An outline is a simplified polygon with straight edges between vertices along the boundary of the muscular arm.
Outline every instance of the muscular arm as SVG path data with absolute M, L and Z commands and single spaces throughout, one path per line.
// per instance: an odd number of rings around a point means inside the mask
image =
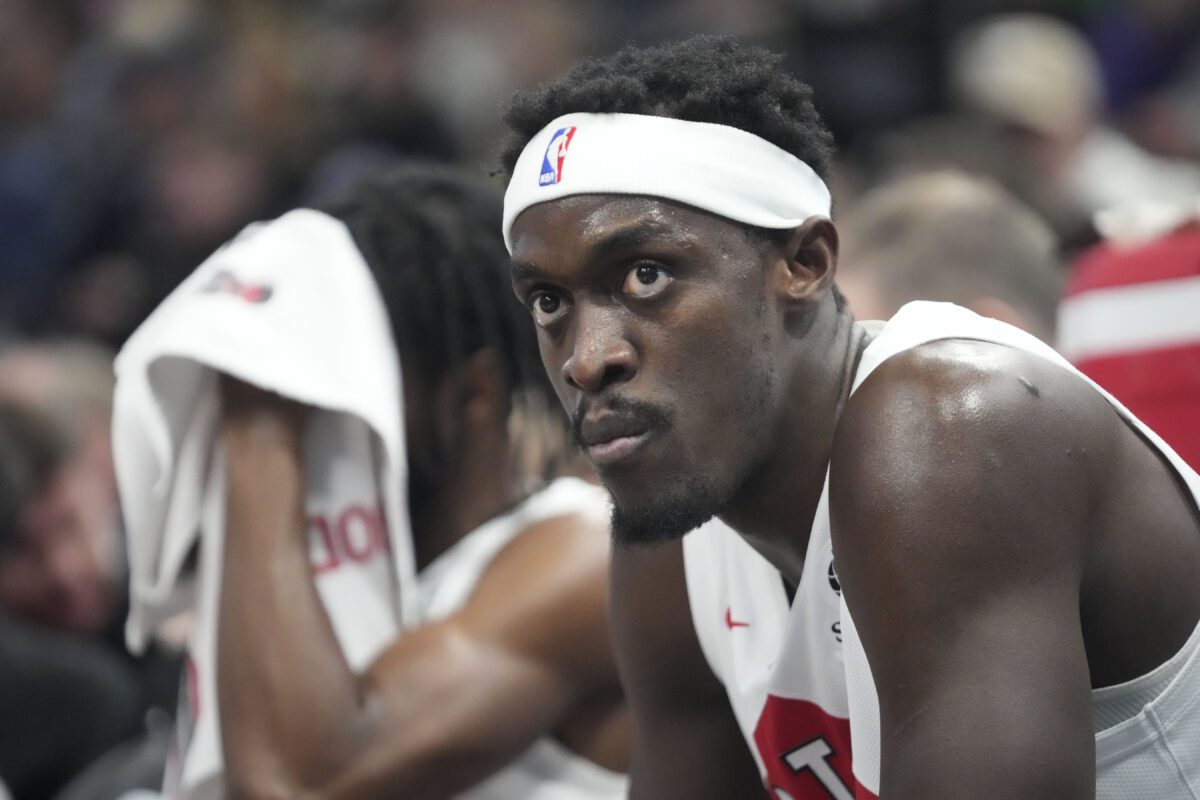
M 631 800 L 719 800 L 766 797 L 758 771 L 735 720 L 726 695 L 705 660 L 693 628 L 687 598 L 680 542 L 675 542 L 655 548 L 615 548 L 612 563 L 611 615 L 619 667 L 634 720 L 635 746 L 631 772 Z
M 228 514 L 218 640 L 218 695 L 229 790 L 235 797 L 445 797 L 478 782 L 558 724 L 569 709 L 598 692 L 612 691 L 616 677 L 605 626 L 606 535 L 573 518 L 552 519 L 523 534 L 498 556 L 461 613 L 402 636 L 359 676 L 349 670 L 313 582 L 305 541 L 303 468 L 300 443 L 304 410 L 240 384 L 227 383 L 222 438 L 229 464 Z
M 1098 415 L 1111 412 L 1072 376 L 1034 357 L 989 344 L 946 341 L 898 356 L 881 367 L 852 398 L 840 424 L 831 467 L 831 505 L 835 555 L 845 597 L 863 642 L 881 703 L 882 796 L 888 800 L 984 797 L 1064 799 L 1094 797 L 1094 752 L 1088 667 L 1080 621 L 1080 588 L 1096 460 L 1104 460 Z

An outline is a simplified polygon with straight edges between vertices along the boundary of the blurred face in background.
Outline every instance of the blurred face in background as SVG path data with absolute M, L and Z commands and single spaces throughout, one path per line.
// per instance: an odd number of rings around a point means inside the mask
M 81 633 L 96 633 L 106 626 L 115 610 L 118 591 L 114 547 L 114 505 L 103 481 L 76 463 L 60 467 L 41 490 L 34 494 L 21 513 L 17 529 L 0 552 L 0 606 L 13 616 L 57 629 Z

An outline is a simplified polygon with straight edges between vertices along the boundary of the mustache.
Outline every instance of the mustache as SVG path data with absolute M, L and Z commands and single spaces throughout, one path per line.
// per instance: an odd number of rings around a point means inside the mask
M 575 451 L 582 449 L 582 427 L 584 419 L 594 406 L 599 406 L 624 418 L 633 420 L 648 431 L 666 428 L 671 424 L 672 414 L 667 409 L 644 401 L 634 400 L 621 395 L 614 394 L 598 401 L 582 400 L 571 416 L 570 433 L 570 444 Z

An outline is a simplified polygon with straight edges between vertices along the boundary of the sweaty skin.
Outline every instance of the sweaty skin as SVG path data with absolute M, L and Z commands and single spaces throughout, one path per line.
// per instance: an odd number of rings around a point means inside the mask
M 796 585 L 827 465 L 831 465 L 832 536 L 843 591 L 857 622 L 877 684 L 883 724 L 882 796 L 890 800 L 973 797 L 1086 798 L 1094 796 L 1094 743 L 1089 689 L 1138 677 L 1176 653 L 1200 617 L 1200 523 L 1196 509 L 1157 454 L 1082 380 L 1031 355 L 980 342 L 934 342 L 890 359 L 847 401 L 850 379 L 867 340 L 832 297 L 838 235 L 829 220 L 811 218 L 786 239 L 764 245 L 734 223 L 668 201 L 589 194 L 533 205 L 513 225 L 513 286 L 538 323 L 543 360 L 566 410 L 583 420 L 584 450 L 615 498 L 634 518 L 661 524 L 654 504 L 685 497 L 697 516 L 716 512 Z M 661 732 L 636 742 L 633 797 L 719 799 L 734 796 L 717 777 L 730 762 L 729 706 L 714 699 L 707 666 L 690 645 L 664 651 L 647 640 L 674 626 L 692 626 L 685 606 L 662 603 L 649 622 L 638 599 L 683 588 L 674 556 L 657 550 L 619 547 L 613 563 L 613 625 L 638 731 Z M 672 738 L 706 779 L 685 790 L 672 783 L 684 758 L 659 758 L 653 748 Z M 670 422 L 639 432 L 643 420 L 621 408 L 652 403 Z M 705 735 L 694 734 L 696 716 L 707 697 Z M 644 530 L 640 541 L 662 540 L 664 531 Z
M 554 734 L 570 748 L 604 766 L 623 772 L 627 758 L 626 723 L 605 621 L 607 536 L 582 517 L 557 517 L 536 525 L 509 544 L 489 567 L 464 608 L 443 621 L 426 625 L 399 638 L 359 676 L 348 668 L 317 593 L 307 550 L 301 441 L 307 409 L 227 378 L 220 438 L 228 459 L 229 489 L 218 643 L 219 704 L 228 789 L 233 798 L 444 798 L 466 789 L 512 760 L 539 737 Z

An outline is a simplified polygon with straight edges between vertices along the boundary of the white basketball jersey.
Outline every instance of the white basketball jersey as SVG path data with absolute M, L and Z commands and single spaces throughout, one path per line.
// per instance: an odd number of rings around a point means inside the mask
M 399 629 L 388 602 L 393 588 L 383 520 L 373 496 L 373 485 L 352 471 L 358 465 L 368 462 L 365 455 L 329 472 L 328 503 L 309 505 L 309 550 L 317 587 L 351 667 L 360 672 L 397 637 Z M 562 478 L 535 494 L 511 511 L 484 524 L 447 550 L 417 576 L 417 625 L 448 617 L 464 605 L 484 572 L 503 547 L 534 524 L 563 514 L 608 515 L 607 493 L 579 479 Z M 626 797 L 627 779 L 578 756 L 550 738 L 542 738 L 501 771 L 459 796 L 467 800 L 613 800 Z M 189 659 L 163 795 L 190 800 L 215 800 L 225 795 L 216 702 L 199 703 L 199 692 L 215 698 L 216 686 L 212 676 L 197 674 L 197 659 Z
M 554 517 L 572 514 L 596 515 L 606 522 L 608 513 L 608 495 L 601 489 L 576 478 L 560 478 L 505 515 L 495 518 L 469 534 L 435 560 L 418 575 L 418 593 L 419 617 L 422 623 L 432 622 L 453 614 L 465 604 L 488 566 L 508 543 L 535 524 Z M 597 765 L 577 755 L 550 737 L 540 739 L 506 767 L 475 787 L 459 796 L 462 800 L 616 800 L 627 796 L 627 778 Z
M 684 538 L 684 555 L 690 605 L 700 644 L 715 674 L 724 683 L 741 730 L 757 761 L 766 786 L 778 800 L 863 800 L 879 794 L 880 736 L 878 700 L 863 648 L 840 592 L 832 560 L 827 479 L 813 523 L 803 571 L 790 609 L 780 573 L 730 529 L 716 519 Z M 1177 656 L 1148 675 L 1125 684 L 1092 692 L 1097 721 L 1112 717 L 1115 696 L 1151 687 L 1150 694 L 1116 722 L 1096 733 L 1096 796 L 1098 800 L 1141 797 L 1169 800 L 1200 797 L 1200 625 Z M 919 302 L 901 308 L 864 350 L 851 390 L 855 391 L 875 368 L 897 353 L 940 339 L 968 339 L 994 342 L 1026 351 L 1080 374 L 1050 347 L 1024 332 L 950 304 Z M 1200 506 L 1200 478 L 1156 435 L 1099 387 L 1091 383 L 1172 465 Z

